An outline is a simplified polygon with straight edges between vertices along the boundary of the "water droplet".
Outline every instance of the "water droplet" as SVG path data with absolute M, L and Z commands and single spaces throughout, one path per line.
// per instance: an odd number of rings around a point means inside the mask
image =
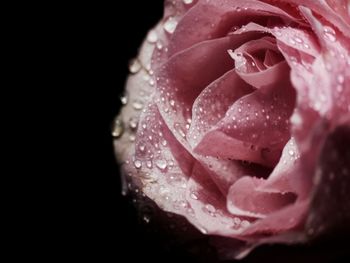
M 290 156 L 294 156 L 294 154 L 295 154 L 293 150 L 289 150 L 288 152 Z
M 237 12 L 240 12 L 241 10 L 240 6 L 239 8 L 238 6 L 236 9 Z
M 177 24 L 177 23 L 173 17 L 169 17 L 166 21 L 163 26 L 165 31 L 166 31 L 171 34 L 175 31 Z
M 126 95 L 124 95 L 120 97 L 120 100 L 123 105 L 126 105 L 128 101 L 128 96 Z
M 136 59 L 132 60 L 129 64 L 129 71 L 133 74 L 137 73 L 141 69 L 141 65 L 138 59 Z
M 337 76 L 337 79 L 338 83 L 343 84 L 345 80 L 344 76 L 341 74 Z
M 209 232 L 203 227 L 199 227 L 199 229 L 203 234 L 207 234 Z
M 209 204 L 208 203 L 205 207 L 205 208 L 209 213 L 214 214 L 216 211 L 215 207 L 213 205 Z
M 298 43 L 300 44 L 304 42 L 303 41 L 301 38 L 297 37 L 295 37 L 294 40 Z
M 163 45 L 159 40 L 156 45 L 157 49 L 160 50 L 163 48 Z
M 326 39 L 332 42 L 335 42 L 336 40 L 336 33 L 333 28 L 326 26 L 325 25 L 323 32 L 325 40 Z
M 163 146 L 167 146 L 167 141 L 165 140 L 163 140 L 162 143 Z
M 302 120 L 299 114 L 296 113 L 292 115 L 291 120 L 292 124 L 296 125 L 298 126 L 302 124 Z
M 139 146 L 139 150 L 142 152 L 146 151 L 145 150 L 145 145 L 141 144 Z
M 149 81 L 149 85 L 152 86 L 154 86 L 155 82 L 153 78 L 152 77 Z
M 183 3 L 186 4 L 190 4 L 194 1 L 192 0 L 183 0 Z
M 186 135 L 180 126 L 180 124 L 179 123 L 175 123 L 175 128 L 181 136 L 181 137 L 185 138 L 186 136 Z
M 137 128 L 138 124 L 138 120 L 137 119 L 132 117 L 131 119 L 130 117 L 129 123 L 129 127 L 133 130 L 135 130 Z
M 282 36 L 282 35 L 281 31 L 277 30 L 276 29 L 275 34 L 278 36 Z
M 292 38 L 288 41 L 293 45 L 297 44 L 296 43 Z
M 237 217 L 235 217 L 234 216 L 233 221 L 235 225 L 240 225 L 241 223 L 241 219 Z
M 340 94 L 343 90 L 343 86 L 341 85 L 337 85 L 336 89 Z
M 175 101 L 174 100 L 170 100 L 170 105 L 174 107 L 175 105 Z
M 123 123 L 121 119 L 117 118 L 114 122 L 113 128 L 112 131 L 112 136 L 115 138 L 120 138 L 122 135 L 124 131 L 124 127 Z
M 135 160 L 134 163 L 135 168 L 140 169 L 142 166 L 142 162 L 139 160 Z
M 188 206 L 187 202 L 185 201 L 180 201 L 180 206 L 184 208 L 187 208 Z
M 129 141 L 132 142 L 134 142 L 136 139 L 135 135 L 131 134 L 129 137 Z
M 166 169 L 167 165 L 167 162 L 164 160 L 156 160 L 156 162 L 155 162 L 157 167 L 162 170 Z
M 190 197 L 195 200 L 198 200 L 198 197 L 196 193 L 195 192 L 191 192 Z
M 153 164 L 151 160 L 147 160 L 146 163 L 147 168 L 151 169 L 153 166 Z
M 143 123 L 142 126 L 143 129 L 146 129 L 147 127 L 146 123 Z
M 132 105 L 135 110 L 141 110 L 143 107 L 144 106 L 142 101 L 138 100 L 134 100 L 134 103 L 133 101 Z
M 157 42 L 158 38 L 157 32 L 155 30 L 151 30 L 148 34 L 147 37 L 147 41 L 151 43 L 153 43 Z
M 146 221 L 144 222 L 148 224 L 150 221 L 150 217 L 148 215 L 144 215 L 143 218 L 143 220 Z

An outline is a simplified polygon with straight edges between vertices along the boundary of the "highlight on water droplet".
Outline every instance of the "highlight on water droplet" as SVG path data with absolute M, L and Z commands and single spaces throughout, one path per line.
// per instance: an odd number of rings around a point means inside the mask
M 128 96 L 129 95 L 125 94 L 120 97 L 120 102 L 121 100 L 122 105 L 126 105 L 128 102 Z
M 336 33 L 334 29 L 330 27 L 326 26 L 325 25 L 323 32 L 325 40 L 326 39 L 332 42 L 335 42 L 336 40 Z
M 165 31 L 171 34 L 174 32 L 177 26 L 177 22 L 173 17 L 169 17 L 165 22 L 163 26 Z
M 337 79 L 338 83 L 343 84 L 345 80 L 345 79 L 344 75 L 341 74 L 337 76 Z
M 142 166 L 142 162 L 139 160 L 135 160 L 134 163 L 135 168 L 140 169 Z
M 131 117 L 129 121 L 129 126 L 131 130 L 136 130 L 136 129 L 138 125 L 138 119 L 133 117 Z
M 142 101 L 138 100 L 134 100 L 132 104 L 133 108 L 136 110 L 140 110 L 142 109 L 144 105 Z
M 198 200 L 198 196 L 197 193 L 193 192 L 191 192 L 190 197 L 195 200 Z
M 155 163 L 157 167 L 161 170 L 162 170 L 166 169 L 167 165 L 167 164 L 166 160 L 158 159 Z
M 147 37 L 147 41 L 151 43 L 154 43 L 158 41 L 158 36 L 156 31 L 155 30 L 151 30 L 148 34 Z
M 140 71 L 141 67 L 141 65 L 138 59 L 134 59 L 130 61 L 129 66 L 129 71 L 133 74 L 134 74 Z
M 117 118 L 114 122 L 112 130 L 112 136 L 115 138 L 120 138 L 122 135 L 124 131 L 124 127 L 123 123 L 121 119 Z
M 146 163 L 146 167 L 150 169 L 153 167 L 153 164 L 151 160 L 147 160 Z

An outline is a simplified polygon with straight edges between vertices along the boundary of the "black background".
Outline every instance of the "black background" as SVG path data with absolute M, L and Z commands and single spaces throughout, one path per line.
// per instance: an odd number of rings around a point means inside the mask
M 78 122 L 91 137 L 80 140 L 84 146 L 76 155 L 85 156 L 78 169 L 87 185 L 80 185 L 84 193 L 76 206 L 86 208 L 87 214 L 76 223 L 79 229 L 77 243 L 84 244 L 81 252 L 86 257 L 97 257 L 98 261 L 119 262 L 149 261 L 172 262 L 214 262 L 210 256 L 206 259 L 190 252 L 183 246 L 168 247 L 163 245 L 169 237 L 149 230 L 147 225 L 143 223 L 129 198 L 121 195 L 119 170 L 115 160 L 110 132 L 112 120 L 117 114 L 120 107 L 119 97 L 122 93 L 128 72 L 128 62 L 137 55 L 138 48 L 141 44 L 148 30 L 161 18 L 163 10 L 163 0 L 152 0 L 150 1 L 118 1 L 111 5 L 90 6 L 86 9 L 82 8 L 77 11 L 83 13 L 83 18 L 77 24 L 72 33 L 77 35 L 84 34 L 84 40 L 76 48 L 82 57 L 76 57 L 81 67 L 83 81 L 78 80 L 77 84 L 80 88 L 77 100 L 87 107 L 78 110 L 80 118 Z M 294 247 L 278 246 L 269 246 L 259 248 L 241 262 L 308 262 L 313 259 L 319 262 L 336 262 L 333 256 L 335 248 L 326 244 L 326 248 L 317 246 L 298 246 Z M 77 249 L 74 245 L 72 250 Z

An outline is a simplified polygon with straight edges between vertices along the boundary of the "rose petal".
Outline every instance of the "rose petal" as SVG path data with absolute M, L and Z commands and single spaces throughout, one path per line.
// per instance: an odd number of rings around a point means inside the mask
M 169 57 L 180 51 L 190 47 L 195 44 L 206 40 L 216 38 L 225 35 L 232 25 L 238 26 L 243 25 L 251 21 L 259 21 L 261 18 L 266 17 L 276 16 L 281 18 L 288 22 L 297 20 L 282 10 L 274 6 L 254 0 L 238 0 L 233 2 L 229 2 L 222 0 L 216 0 L 214 3 L 202 0 L 197 3 L 194 7 L 189 10 L 177 26 L 169 45 Z M 211 15 L 204 15 L 209 13 Z
M 260 191 L 259 188 L 264 182 L 264 179 L 259 179 L 252 177 L 248 176 L 244 176 L 231 186 L 227 198 L 227 206 L 230 213 L 235 215 L 242 216 L 248 216 L 258 218 L 263 218 L 267 215 L 273 212 L 277 211 L 286 206 L 295 203 L 296 195 L 290 192 L 268 192 Z
M 350 30 L 349 23 L 343 20 L 343 18 L 337 15 L 337 13 L 327 4 L 325 0 L 316 1 L 312 0 L 280 0 L 278 1 L 286 2 L 297 5 L 297 6 L 306 7 L 312 10 L 329 21 L 331 23 L 335 25 L 343 34 L 349 38 L 350 36 Z
M 287 82 L 283 86 L 275 85 L 264 87 L 244 97 L 232 105 L 228 111 L 224 119 L 217 124 L 211 131 L 209 131 L 194 151 L 204 154 L 222 156 L 228 158 L 245 160 L 267 165 L 271 165 L 279 160 L 279 154 L 272 158 L 269 158 L 270 154 L 274 155 L 275 150 L 281 150 L 289 137 L 289 129 L 288 120 L 292 112 L 294 106 L 294 102 L 291 98 L 295 97 L 295 91 L 286 78 Z M 267 148 L 272 151 L 270 152 L 262 149 Z M 256 146 L 252 148 L 251 145 Z
M 198 164 L 193 167 L 192 175 L 188 183 L 187 199 L 193 212 L 193 219 L 189 218 L 197 227 L 201 231 L 206 234 L 212 234 L 231 237 L 236 236 L 248 226 L 240 220 L 242 219 L 233 217 L 228 213 L 225 204 L 225 199 L 206 172 L 199 164 Z
M 162 66 L 157 74 L 157 89 L 159 93 L 158 104 L 162 115 L 168 125 L 171 129 L 176 131 L 175 136 L 184 146 L 188 148 L 188 144 L 185 139 L 187 132 L 186 125 L 191 117 L 191 109 L 195 99 L 206 86 L 233 67 L 233 63 L 228 55 L 226 50 L 237 47 L 255 35 L 253 34 L 244 36 L 237 38 L 227 37 L 203 42 L 175 55 Z
M 246 84 L 238 75 L 234 69 L 232 69 L 206 87 L 196 99 L 192 108 L 192 121 L 187 138 L 193 149 L 202 138 L 203 135 L 221 119 L 232 104 L 239 98 L 253 91 L 253 88 Z

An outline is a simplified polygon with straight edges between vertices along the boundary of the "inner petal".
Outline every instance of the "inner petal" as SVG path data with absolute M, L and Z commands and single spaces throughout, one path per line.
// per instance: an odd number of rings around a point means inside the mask
M 227 203 L 228 209 L 231 213 L 235 215 L 246 216 L 250 216 L 260 218 L 264 217 L 268 214 L 278 210 L 288 205 L 293 203 L 296 199 L 296 195 L 290 192 L 284 193 L 275 193 L 260 191 L 256 189 L 265 181 L 263 179 L 259 179 L 248 176 L 245 176 L 240 179 L 230 188 L 227 199 Z

